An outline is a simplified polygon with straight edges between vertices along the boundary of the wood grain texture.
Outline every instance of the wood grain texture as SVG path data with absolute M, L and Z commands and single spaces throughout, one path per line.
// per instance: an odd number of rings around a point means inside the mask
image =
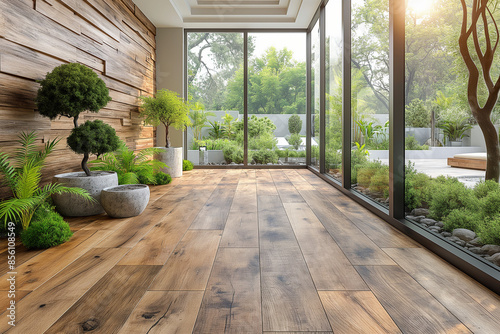
M 138 116 L 138 95 L 155 93 L 155 27 L 132 2 L 95 0 L 78 1 L 70 0 L 24 0 L 20 1 L 0 1 L 0 145 L 3 151 L 12 148 L 18 132 L 35 130 L 40 135 L 37 144 L 42 144 L 42 138 L 68 137 L 72 126 L 70 119 L 62 118 L 51 121 L 47 118 L 40 119 L 34 101 L 39 85 L 35 80 L 40 80 L 56 66 L 71 62 L 81 63 L 93 69 L 105 82 L 113 100 L 96 116 L 114 127 L 119 137 L 127 142 L 132 149 L 138 149 L 146 142 L 146 147 L 154 146 L 154 131 L 144 131 Z M 46 163 L 53 166 L 44 170 L 42 182 L 48 182 L 55 173 L 79 170 L 81 156 L 76 160 L 64 144 L 60 149 L 61 157 L 49 156 Z M 0 188 L 0 199 L 9 195 L 5 188 Z M 89 118 L 82 116 L 82 121 Z
M 191 225 L 190 229 L 204 229 L 223 230 L 225 226 L 236 188 L 236 184 L 220 184 L 216 188 Z
M 258 247 L 258 225 L 256 183 L 239 183 L 237 187 L 222 237 L 220 247 Z
M 117 333 L 124 324 L 134 308 L 146 291 L 149 285 L 158 272 L 160 266 L 115 266 L 100 280 L 81 298 L 52 326 L 45 333 L 76 333 L 92 330 L 93 333 L 107 333 L 105 334 Z
M 382 265 L 395 265 L 394 261 L 386 254 L 365 234 L 344 215 L 330 203 L 328 199 L 316 190 L 299 190 L 300 193 L 314 213 L 319 219 L 353 265 L 373 264 Z
M 380 302 L 403 333 L 425 334 L 432 333 L 472 333 L 459 320 L 420 285 L 406 272 L 398 266 L 358 266 L 356 268 L 376 297 Z
M 212 185 L 204 188 L 191 189 L 187 192 L 183 191 L 190 188 L 180 188 L 168 196 L 169 200 L 173 200 L 175 204 L 170 212 L 157 221 L 158 222 L 132 249 L 120 262 L 120 265 L 163 265 L 179 242 L 197 215 L 200 211 L 203 204 L 209 196 L 213 188 Z
M 208 281 L 209 277 L 221 237 L 221 231 L 215 230 L 189 230 L 175 249 L 173 253 L 161 270 L 149 290 L 204 290 Z
M 306 203 L 283 203 L 289 220 L 292 226 L 317 290 L 369 290 L 366 285 L 342 251 Z
M 258 200 L 259 214 L 259 230 L 261 261 L 261 279 L 263 326 L 263 331 L 327 331 L 331 329 L 318 296 L 317 292 L 283 207 L 278 196 L 259 196 Z
M 193 329 L 203 296 L 203 291 L 147 291 L 122 328 L 119 332 L 121 334 L 140 333 L 161 334 L 192 333 Z
M 320 291 L 319 295 L 324 306 L 334 333 L 339 334 L 363 333 L 370 334 L 378 334 L 401 333 L 399 329 L 371 291 Z
M 420 284 L 428 291 L 474 333 L 493 333 L 500 328 L 500 297 L 492 295 L 486 288 L 478 284 L 472 279 L 433 254 L 421 249 L 412 249 L 386 248 L 385 251 L 406 271 Z M 440 271 L 435 269 L 440 267 Z
M 196 333 L 256 333 L 262 330 L 260 283 L 259 248 L 223 248 L 218 252 L 197 319 L 194 331 Z
M 123 249 L 92 249 L 60 272 L 50 280 L 31 293 L 22 300 L 17 303 L 17 310 L 18 314 L 15 330 L 13 327 L 10 332 L 28 333 L 35 328 L 41 332 L 45 331 L 53 324 L 81 297 L 117 263 L 127 250 Z M 3 322 L 0 322 L 0 331 L 4 332 L 8 330 L 10 326 Z
M 61 245 L 51 248 L 32 258 L 16 268 L 18 275 L 16 282 L 17 289 L 22 290 L 34 290 L 45 282 L 50 278 L 76 259 L 84 254 L 98 243 L 109 234 L 109 231 L 77 231 L 69 241 Z M 0 290 L 7 290 L 8 284 L 5 275 L 0 278 Z
M 418 243 L 407 237 L 401 232 L 397 230 L 393 227 L 374 214 L 366 210 L 359 204 L 351 200 L 330 185 L 324 183 L 316 187 L 332 204 L 335 207 L 346 216 L 378 246 L 381 247 L 420 247 Z

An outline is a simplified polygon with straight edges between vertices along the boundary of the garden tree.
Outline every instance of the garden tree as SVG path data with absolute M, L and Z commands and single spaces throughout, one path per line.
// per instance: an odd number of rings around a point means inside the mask
M 89 68 L 79 63 L 71 63 L 58 66 L 45 76 L 47 77 L 40 81 L 40 87 L 36 98 L 36 102 L 39 113 L 44 116 L 54 119 L 58 116 L 63 116 L 73 118 L 74 125 L 75 129 L 78 125 L 79 114 L 84 111 L 90 111 L 96 113 L 108 103 L 111 99 L 109 92 L 103 80 L 99 78 L 97 74 Z
M 188 33 L 188 91 L 190 100 L 203 103 L 210 110 L 220 110 L 222 106 L 224 95 L 228 80 L 233 77 L 235 73 L 242 64 L 243 60 L 244 41 L 242 33 L 215 33 L 201 32 L 201 33 Z M 254 49 L 253 39 L 249 35 L 248 42 L 248 52 L 250 56 Z
M 94 154 L 98 156 L 117 150 L 119 146 L 120 140 L 116 134 L 116 131 L 110 125 L 106 124 L 100 120 L 96 120 L 92 121 L 87 121 L 83 124 L 73 129 L 70 135 L 67 139 L 68 146 L 76 153 L 85 155 L 80 165 L 88 177 L 91 173 L 87 164 L 90 154 Z
M 420 128 L 429 127 L 430 121 L 430 111 L 426 107 L 423 101 L 417 98 L 413 100 L 408 104 L 406 105 L 405 110 L 405 125 L 408 127 L 413 127 Z
M 156 126 L 163 124 L 166 129 L 165 140 L 166 138 L 166 147 L 170 148 L 169 131 L 170 126 L 183 131 L 186 126 L 191 126 L 191 122 L 188 116 L 189 108 L 190 110 L 189 104 L 184 101 L 177 93 L 169 90 L 158 90 L 155 97 L 144 96 L 138 97 L 144 102 L 139 109 L 141 117 L 144 117 L 145 124 Z
M 300 116 L 295 114 L 295 115 L 290 116 L 290 117 L 288 120 L 288 127 L 290 134 L 292 134 L 296 133 L 296 134 L 300 133 L 300 132 L 302 128 L 302 121 L 300 117 Z
M 491 113 L 497 102 L 500 89 L 500 74 L 495 70 L 497 78 L 493 82 L 492 71 L 494 61 L 498 61 L 498 55 L 495 55 L 500 38 L 500 34 L 496 20 L 498 13 L 497 1 L 481 0 L 472 0 L 471 7 L 465 0 L 461 0 L 463 14 L 461 30 L 459 41 L 460 52 L 467 68 L 469 74 L 467 88 L 467 97 L 472 114 L 482 131 L 485 140 L 487 153 L 486 180 L 492 180 L 499 181 L 500 171 L 500 156 L 499 137 L 491 118 Z M 481 101 L 478 92 L 481 85 L 480 78 L 481 77 L 487 92 L 485 99 Z
M 249 65 L 248 82 L 248 107 L 249 113 L 262 114 L 284 114 L 305 113 L 306 107 L 306 70 L 305 63 L 294 61 L 292 51 L 285 48 L 282 50 L 277 50 L 272 46 L 262 56 L 251 60 Z M 243 114 L 243 69 L 241 66 L 232 80 L 228 83 L 227 90 L 225 109 L 239 110 Z

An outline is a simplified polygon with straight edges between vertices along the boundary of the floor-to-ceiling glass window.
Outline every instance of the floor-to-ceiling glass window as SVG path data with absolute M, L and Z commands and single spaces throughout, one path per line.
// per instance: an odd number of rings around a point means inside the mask
M 458 42 L 461 25 L 462 8 L 450 0 L 431 0 L 427 1 L 409 0 L 406 12 L 405 32 L 406 92 L 405 124 L 406 128 L 405 151 L 406 172 L 405 177 L 405 206 L 407 217 L 435 232 L 449 238 L 454 229 L 461 228 L 472 230 L 482 239 L 482 243 L 500 243 L 500 235 L 495 223 L 500 215 L 500 207 L 494 198 L 498 198 L 500 189 L 495 182 L 484 183 L 486 163 L 486 147 L 484 137 L 471 112 L 467 99 L 467 82 L 469 75 L 460 54 Z M 486 100 L 487 90 L 480 77 L 478 89 L 482 106 Z M 477 30 L 479 44 L 485 50 L 485 30 L 481 28 Z M 491 121 L 498 128 L 500 112 L 497 106 L 491 116 Z M 492 17 L 500 18 L 500 11 L 493 5 L 490 9 Z M 494 64 L 492 71 L 498 77 L 499 69 Z M 476 50 L 470 42 L 470 51 L 474 57 Z M 453 239 L 457 243 L 465 245 L 465 240 Z M 498 144 L 498 135 L 494 139 Z M 481 68 L 478 60 L 477 67 Z
M 248 127 L 248 164 L 271 164 L 288 165 L 305 164 L 306 154 L 306 113 L 307 109 L 306 98 L 306 35 L 302 33 L 249 33 L 248 38 Z
M 340 181 L 342 170 L 342 52 L 343 48 L 342 29 L 342 0 L 330 0 L 326 7 L 325 20 L 325 58 L 326 64 L 325 81 L 325 90 L 326 94 L 325 101 L 325 155 L 325 171 L 327 173 Z
M 352 96 L 351 100 L 352 124 L 351 178 L 353 189 L 383 204 L 388 203 L 389 191 L 389 171 L 388 160 L 389 138 L 389 16 L 388 1 L 375 1 L 353 0 L 352 5 L 351 72 L 351 84 Z
M 321 75 L 320 70 L 321 66 L 320 61 L 320 22 L 318 20 L 310 33 L 311 39 L 310 64 L 311 68 L 310 86 L 311 98 L 311 107 L 310 105 L 311 113 L 310 115 L 311 119 L 311 165 L 319 169 L 320 157 L 319 158 L 320 152 L 319 148 L 320 140 L 320 79 Z
M 187 130 L 187 143 L 188 153 L 187 158 L 196 165 L 218 164 L 243 164 L 243 105 L 244 83 L 243 71 L 244 49 L 244 37 L 243 33 L 224 32 L 220 33 L 204 32 L 188 32 L 187 37 L 187 78 L 188 98 L 191 104 L 190 117 L 192 124 Z
M 191 104 L 190 116 L 192 124 L 187 130 L 188 159 L 198 165 L 240 165 L 244 163 L 244 145 L 246 139 L 248 143 L 248 165 L 306 165 L 306 113 L 307 109 L 306 90 L 306 33 L 248 33 L 246 50 L 248 54 L 244 54 L 245 33 L 223 32 L 187 32 L 187 81 L 188 98 Z M 246 56 L 248 60 L 247 81 L 247 100 L 244 95 L 245 75 L 244 61 Z M 248 112 L 248 138 L 245 139 L 244 118 L 245 105 Z

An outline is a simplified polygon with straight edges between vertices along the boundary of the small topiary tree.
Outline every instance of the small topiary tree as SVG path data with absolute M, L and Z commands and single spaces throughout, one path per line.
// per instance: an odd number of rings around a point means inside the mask
M 183 129 L 187 126 L 191 126 L 191 122 L 188 116 L 189 106 L 177 93 L 169 90 L 158 90 L 155 97 L 141 96 L 140 98 L 143 102 L 140 111 L 141 116 L 144 117 L 144 122 L 149 125 L 156 126 L 163 124 L 166 128 L 166 147 L 170 148 L 169 131 L 169 127 L 172 126 L 177 129 Z
M 84 155 L 81 165 L 87 176 L 91 175 L 90 171 L 87 165 L 89 154 L 93 154 L 100 155 L 117 150 L 119 146 L 120 141 L 114 129 L 100 120 L 96 120 L 92 121 L 87 121 L 83 124 L 73 129 L 70 136 L 67 139 L 68 146 L 76 153 Z
M 302 128 L 302 120 L 301 120 L 299 115 L 295 114 L 294 113 L 288 120 L 288 127 L 290 134 L 299 134 Z
M 109 92 L 103 80 L 99 78 L 97 74 L 89 68 L 81 64 L 75 63 L 71 63 L 61 65 L 55 68 L 51 72 L 47 74 L 45 79 L 39 81 L 40 85 L 36 99 L 38 110 L 41 115 L 54 119 L 58 116 L 65 116 L 73 119 L 75 129 L 78 125 L 78 118 L 80 113 L 84 111 L 90 111 L 96 113 L 108 103 L 111 99 Z

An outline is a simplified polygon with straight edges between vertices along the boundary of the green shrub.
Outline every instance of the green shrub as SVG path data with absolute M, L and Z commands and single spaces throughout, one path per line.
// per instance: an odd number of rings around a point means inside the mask
M 168 174 L 160 171 L 161 172 L 156 173 L 155 176 L 155 185 L 163 185 L 168 184 L 172 181 L 172 177 Z
M 429 202 L 431 198 L 432 188 L 432 183 L 431 178 L 427 175 L 423 173 L 413 173 L 405 173 L 405 206 L 410 210 L 420 207 L 426 206 Z
M 476 232 L 480 238 L 482 243 L 487 244 L 495 244 L 500 245 L 500 214 L 490 218 L 484 219 L 479 221 Z
M 193 169 L 194 167 L 192 162 L 188 160 L 183 160 L 183 171 L 189 171 Z
M 485 180 L 487 181 L 482 181 L 476 184 L 474 188 L 474 193 L 476 197 L 480 199 L 487 196 L 489 192 L 497 190 L 500 188 L 498 183 L 492 180 Z
M 408 150 L 427 150 L 429 149 L 428 145 L 420 145 L 419 143 L 414 136 L 409 136 L 405 138 L 405 149 Z
M 222 148 L 225 161 L 229 164 L 233 162 L 237 164 L 243 163 L 244 156 L 243 147 L 239 145 L 235 142 L 228 142 L 228 143 L 224 145 L 223 150 Z
M 341 168 L 342 160 L 342 153 L 336 150 L 328 150 L 326 153 L 325 159 L 326 167 L 329 169 L 339 169 Z
M 300 146 L 301 146 L 302 142 L 302 137 L 297 133 L 292 133 L 290 136 L 286 137 L 286 139 L 289 145 L 292 145 L 297 151 Z
M 260 164 L 277 163 L 278 161 L 278 154 L 273 150 L 262 149 L 260 150 L 252 153 L 252 157 L 255 162 L 255 163 Z
M 367 188 L 370 186 L 371 180 L 371 179 L 379 169 L 382 169 L 383 167 L 382 163 L 379 161 L 374 161 L 372 162 L 368 162 L 364 164 L 360 165 L 358 165 L 357 172 L 357 181 L 360 186 Z
M 479 200 L 475 197 L 472 189 L 468 189 L 460 182 L 455 178 L 449 178 L 437 177 L 432 190 L 433 194 L 430 205 L 430 213 L 433 218 L 439 220 L 448 215 L 452 210 L 466 207 L 466 208 L 478 210 L 479 208 Z
M 249 137 L 248 145 L 249 149 L 254 150 L 267 149 L 271 150 L 275 149 L 277 144 L 277 140 L 273 134 L 271 133 L 264 133 L 259 136 L 255 137 Z
M 413 99 L 405 108 L 405 123 L 407 127 L 415 127 L 417 128 L 428 127 L 430 123 L 430 111 L 426 107 L 423 101 L 419 99 Z
M 288 120 L 288 127 L 290 134 L 299 134 L 302 128 L 302 121 L 299 115 L 295 114 L 294 113 Z
M 370 191 L 380 193 L 386 198 L 389 196 L 389 167 L 387 166 L 383 166 L 380 168 L 376 169 L 374 174 L 371 178 L 369 188 Z
M 21 233 L 21 240 L 24 246 L 29 249 L 43 249 L 55 246 L 66 242 L 72 235 L 69 225 L 64 221 L 62 217 L 46 204 L 38 208 L 33 216 L 32 221 L 29 227 Z
M 160 148 L 147 148 L 140 150 L 136 155 L 136 152 L 128 147 L 125 142 L 121 141 L 120 140 L 119 147 L 116 151 L 102 155 L 100 159 L 89 162 L 91 166 L 90 170 L 98 170 L 113 171 L 117 173 L 119 184 L 155 184 L 155 174 L 162 168 L 168 167 L 163 162 L 150 158 L 155 154 L 163 152 L 164 150 Z
M 500 189 L 496 189 L 496 190 L 491 191 L 484 197 L 480 200 L 481 210 L 484 216 L 494 216 L 500 213 Z
M 450 212 L 443 220 L 445 230 L 451 231 L 458 228 L 464 228 L 472 230 L 476 230 L 478 225 L 482 218 L 481 214 L 478 212 L 474 212 L 466 208 L 458 208 L 460 209 L 455 209 Z

